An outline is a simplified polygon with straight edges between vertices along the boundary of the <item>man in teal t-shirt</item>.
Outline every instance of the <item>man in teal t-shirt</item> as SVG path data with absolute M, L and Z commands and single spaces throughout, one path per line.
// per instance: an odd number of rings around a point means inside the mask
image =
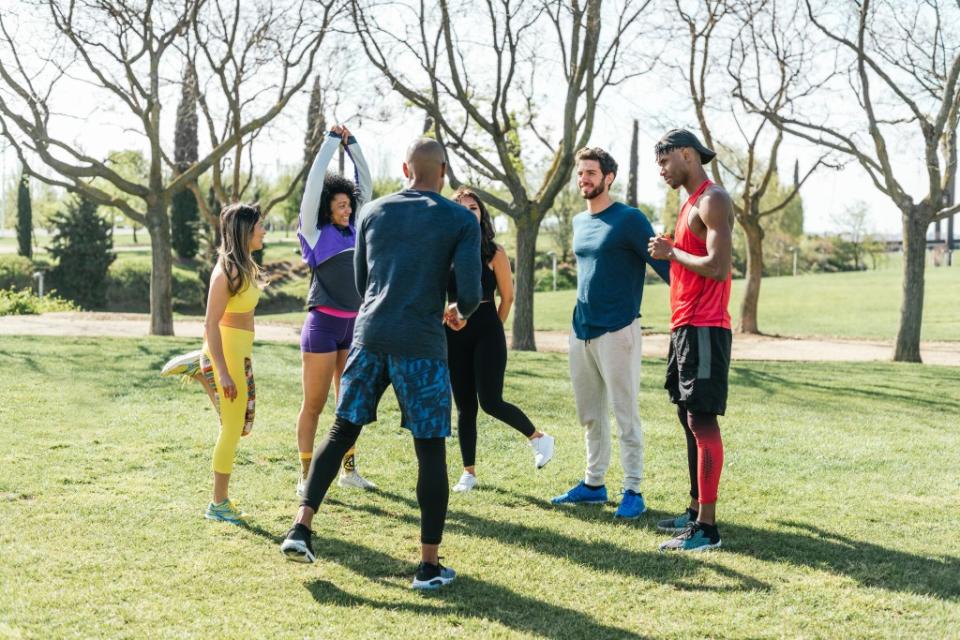
M 611 459 L 611 436 L 607 403 L 609 398 L 619 428 L 620 452 L 624 476 L 623 497 L 615 517 L 635 518 L 646 510 L 640 487 L 643 469 L 643 436 L 637 401 L 639 392 L 642 336 L 639 319 L 647 263 L 665 282 L 669 282 L 669 261 L 651 259 L 647 250 L 648 241 L 655 235 L 650 223 L 640 210 L 611 200 L 608 190 L 617 173 L 617 163 L 605 150 L 585 147 L 576 154 L 578 186 L 587 203 L 587 210 L 573 218 L 574 252 L 577 258 L 578 287 L 569 352 L 570 370 L 579 420 L 586 430 L 586 470 L 584 480 L 568 491 L 552 500 L 555 504 L 580 503 L 603 503 L 607 501 L 605 477 Z

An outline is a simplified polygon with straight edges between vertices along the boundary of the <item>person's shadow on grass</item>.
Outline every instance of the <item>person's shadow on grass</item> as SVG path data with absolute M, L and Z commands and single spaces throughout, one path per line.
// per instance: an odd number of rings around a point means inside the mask
M 599 623 L 587 614 L 547 603 L 502 587 L 465 576 L 458 576 L 452 584 L 435 592 L 423 592 L 424 601 L 414 603 L 395 600 L 374 599 L 348 593 L 326 580 L 318 579 L 307 583 L 306 587 L 318 603 L 347 607 L 363 606 L 378 609 L 407 612 L 422 616 L 475 618 L 482 621 L 490 620 L 515 630 L 547 638 L 640 639 L 645 637 L 626 629 Z M 368 580 L 391 585 L 395 582 L 397 560 L 386 554 L 348 541 L 326 538 L 317 546 L 318 556 L 345 566 Z M 406 579 L 413 573 L 412 564 L 401 571 Z M 531 584 L 531 591 L 536 592 L 536 586 Z M 395 587 L 406 591 L 408 586 Z
M 746 555 L 767 562 L 805 566 L 847 576 L 868 587 L 908 593 L 929 594 L 942 599 L 960 600 L 960 558 L 953 556 L 924 556 L 887 548 L 872 542 L 857 540 L 803 522 L 781 521 L 774 523 L 794 530 L 782 531 L 745 526 L 725 520 L 721 523 L 723 538 L 722 553 Z M 543 499 L 510 490 L 487 486 L 484 491 L 495 491 L 521 504 L 591 522 L 608 517 L 597 510 L 574 506 L 555 506 Z M 658 518 L 674 515 L 651 510 L 637 523 L 641 526 L 653 527 Z M 877 533 L 883 533 L 883 528 L 876 528 Z
M 446 531 L 460 534 L 489 538 L 506 545 L 520 545 L 534 549 L 538 552 L 584 565 L 601 572 L 616 573 L 630 577 L 639 576 L 667 584 L 684 591 L 768 591 L 771 587 L 763 581 L 715 563 L 708 565 L 686 555 L 672 554 L 669 558 L 655 550 L 647 552 L 632 550 L 614 543 L 618 533 L 611 532 L 610 540 L 581 540 L 542 526 L 527 526 L 519 523 L 482 518 L 460 510 L 448 510 Z M 419 525 L 418 516 L 391 512 L 372 504 L 356 504 L 352 508 L 381 517 L 391 518 L 415 527 Z M 732 585 L 710 585 L 696 579 L 696 574 L 706 569 L 736 583 Z M 381 490 L 377 494 L 407 506 L 411 510 L 418 509 L 416 501 L 398 494 Z M 616 526 L 608 516 L 602 520 Z

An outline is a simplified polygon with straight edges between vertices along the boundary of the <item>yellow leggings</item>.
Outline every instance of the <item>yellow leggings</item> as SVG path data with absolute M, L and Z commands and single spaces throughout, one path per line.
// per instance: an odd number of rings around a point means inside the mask
M 237 389 L 237 397 L 233 400 L 225 399 L 219 374 L 210 357 L 208 345 L 204 344 L 203 350 L 205 358 L 202 364 L 203 373 L 209 381 L 211 377 L 216 391 L 214 402 L 218 408 L 220 419 L 220 428 L 213 455 L 213 471 L 223 474 L 231 474 L 237 445 L 241 436 L 249 433 L 253 423 L 255 408 L 255 389 L 252 365 L 253 332 L 221 325 L 219 329 L 227 370 Z

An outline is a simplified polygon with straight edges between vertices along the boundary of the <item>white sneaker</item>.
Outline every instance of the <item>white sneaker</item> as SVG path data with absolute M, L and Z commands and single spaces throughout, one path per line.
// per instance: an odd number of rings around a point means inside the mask
M 554 452 L 555 438 L 545 433 L 541 437 L 530 440 L 530 445 L 533 450 L 535 464 L 537 469 L 543 468 L 553 457 Z
M 377 485 L 361 476 L 356 470 L 354 470 L 347 473 L 340 472 L 337 483 L 339 487 L 348 488 L 354 488 L 368 490 L 377 490 Z
M 172 358 L 162 367 L 160 376 L 171 376 L 184 375 L 190 377 L 194 376 L 200 370 L 200 359 L 202 354 L 202 350 L 195 350 Z
M 301 475 L 299 474 L 296 489 L 296 493 L 297 497 L 301 498 L 305 497 L 306 487 L 306 479 Z
M 477 477 L 473 474 L 467 471 L 464 471 L 457 483 L 453 486 L 452 490 L 455 492 L 467 492 L 473 490 L 476 486 L 478 482 Z

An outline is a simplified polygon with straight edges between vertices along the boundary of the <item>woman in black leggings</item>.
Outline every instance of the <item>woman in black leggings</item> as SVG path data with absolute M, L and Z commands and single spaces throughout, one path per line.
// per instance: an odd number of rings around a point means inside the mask
M 455 302 L 457 298 L 455 281 L 451 274 L 448 289 L 448 298 L 451 304 L 445 317 L 450 375 L 454 399 L 458 412 L 458 437 L 465 471 L 452 490 L 458 492 L 470 491 L 478 484 L 475 469 L 478 407 L 491 416 L 509 425 L 529 439 L 533 451 L 536 468 L 542 468 L 553 457 L 554 437 L 536 430 L 529 419 L 520 409 L 504 400 L 502 395 L 507 352 L 503 323 L 508 317 L 513 299 L 513 289 L 511 267 L 504 249 L 495 244 L 493 226 L 485 206 L 473 191 L 462 187 L 454 195 L 454 200 L 474 212 L 481 227 L 481 264 L 482 302 L 467 323 L 457 317 Z M 495 305 L 495 295 L 498 291 L 500 299 L 499 306 Z

